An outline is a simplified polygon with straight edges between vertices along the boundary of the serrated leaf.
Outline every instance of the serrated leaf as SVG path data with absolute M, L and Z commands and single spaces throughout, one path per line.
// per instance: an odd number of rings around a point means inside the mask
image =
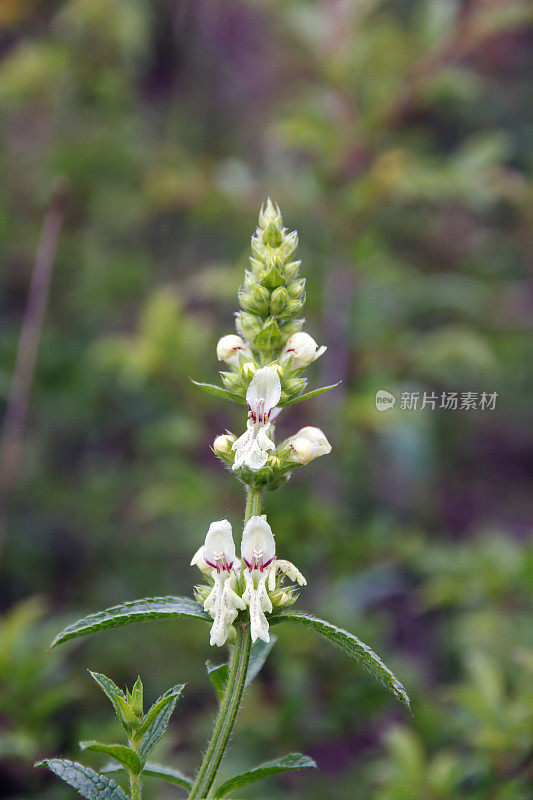
M 252 645 L 249 662 L 245 686 L 247 686 L 255 679 L 261 670 L 268 656 L 277 640 L 277 636 L 271 635 L 270 637 L 270 641 L 267 643 L 259 639 Z
M 206 661 L 206 667 L 209 678 L 216 692 L 218 701 L 220 702 L 224 693 L 227 681 L 229 667 L 227 663 L 216 665 L 209 661 Z
M 148 729 L 162 710 L 175 698 L 177 700 L 185 688 L 185 684 L 174 686 L 166 692 L 153 704 L 144 717 L 136 733 L 138 737 L 142 736 Z
M 166 766 L 148 762 L 143 769 L 143 776 L 157 777 L 168 782 L 179 786 L 187 790 L 191 788 L 193 784 L 193 780 L 179 770 L 174 769 Z M 114 773 L 123 770 L 119 765 L 110 764 L 103 768 L 102 772 L 107 773 Z
M 266 762 L 250 770 L 235 776 L 231 778 L 217 788 L 215 793 L 217 797 L 222 798 L 235 789 L 242 787 L 272 775 L 287 771 L 299 770 L 305 768 L 316 768 L 316 764 L 313 759 L 301 754 L 296 753 L 292 753 L 283 757 Z
M 142 767 L 141 762 L 138 755 L 130 748 L 124 745 L 116 744 L 106 744 L 95 741 L 82 741 L 79 743 L 80 749 L 103 753 L 115 759 L 134 774 L 140 774 Z
M 182 690 L 183 685 L 178 693 L 174 692 L 174 688 L 169 690 L 153 705 L 159 708 L 146 728 L 138 750 L 138 754 L 142 764 L 144 765 L 149 755 L 163 736 Z M 167 702 L 162 704 L 163 699 Z
M 54 647 L 69 640 L 102 630 L 154 619 L 177 618 L 190 619 L 197 618 L 212 622 L 211 618 L 199 603 L 187 597 L 166 596 L 162 597 L 144 598 L 119 605 L 89 615 L 68 626 L 56 636 L 50 647 Z
M 65 759 L 46 759 L 35 764 L 36 767 L 43 766 L 50 770 L 69 785 L 76 789 L 80 795 L 88 800 L 128 800 L 127 794 L 114 781 L 95 771 L 78 763 Z
M 246 405 L 246 398 L 243 396 L 229 391 L 216 385 L 197 381 L 191 378 L 192 383 L 196 386 L 202 389 L 208 393 L 221 398 L 229 400 L 236 403 Z
M 282 622 L 294 622 L 312 630 L 329 641 L 355 660 L 370 673 L 401 702 L 410 710 L 410 700 L 404 687 L 398 679 L 369 646 L 365 644 L 354 635 L 339 627 L 306 613 L 293 610 L 286 610 L 270 616 L 269 620 L 270 624 L 276 624 Z
M 290 398 L 284 402 L 280 402 L 279 405 L 281 407 L 287 407 L 299 402 L 307 400 L 326 392 L 334 388 L 340 384 L 340 381 L 335 384 L 320 388 L 292 398 Z
M 111 702 L 115 711 L 117 718 L 126 731 L 127 729 L 124 720 L 120 703 L 118 699 L 125 700 L 125 694 L 113 681 L 113 680 L 102 674 L 88 670 L 91 676 L 106 695 Z

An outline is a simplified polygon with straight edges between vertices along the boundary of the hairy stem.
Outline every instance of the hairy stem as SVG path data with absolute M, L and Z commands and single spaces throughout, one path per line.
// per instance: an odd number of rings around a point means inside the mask
M 244 524 L 246 524 L 252 516 L 257 516 L 260 514 L 261 506 L 261 489 L 249 486 L 247 492 L 247 496 L 246 503 Z
M 130 792 L 131 800 L 142 800 L 142 784 L 140 775 L 130 775 Z
M 203 760 L 190 793 L 188 800 L 201 800 L 211 796 L 211 792 L 216 776 L 230 739 L 237 715 L 242 697 L 247 674 L 251 647 L 250 629 L 248 624 L 237 624 L 236 629 L 236 636 L 231 655 L 227 682 L 214 729 Z M 261 507 L 261 490 L 249 486 L 247 496 L 245 515 L 245 525 L 251 517 L 259 514 Z

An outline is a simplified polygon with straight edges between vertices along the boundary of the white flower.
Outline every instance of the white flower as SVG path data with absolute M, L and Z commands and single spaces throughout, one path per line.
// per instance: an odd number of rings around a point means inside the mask
M 244 528 L 241 549 L 241 555 L 245 565 L 244 575 L 246 588 L 242 598 L 249 607 L 252 641 L 254 642 L 259 638 L 266 642 L 270 641 L 269 626 L 265 614 L 272 612 L 272 603 L 268 595 L 266 582 L 270 574 L 270 568 L 275 558 L 275 543 L 273 534 L 270 526 L 266 520 L 266 516 L 253 516 Z
M 256 371 L 249 385 L 246 396 L 249 409 L 249 419 L 247 423 L 247 429 L 234 443 L 232 448 L 235 452 L 233 471 L 244 465 L 255 471 L 263 467 L 266 463 L 268 456 L 268 451 L 275 448 L 274 441 L 269 437 L 270 427 L 270 421 L 275 417 L 275 410 L 281 395 L 281 385 L 278 370 L 274 367 L 264 367 Z
M 330 453 L 332 448 L 324 433 L 318 428 L 311 426 L 306 426 L 289 439 L 289 443 L 291 448 L 290 460 L 300 464 L 305 464 L 322 455 Z
M 234 443 L 232 448 L 235 452 L 235 457 L 232 469 L 236 470 L 244 465 L 255 471 L 261 469 L 266 463 L 268 456 L 268 451 L 274 449 L 275 445 L 268 435 L 269 426 L 263 426 L 259 423 L 255 423 L 250 418 L 247 423 L 247 430 Z
M 242 598 L 235 592 L 237 577 L 234 567 L 237 563 L 231 525 L 226 519 L 211 523 L 204 544 L 196 553 L 191 563 L 197 566 L 205 574 L 210 574 L 214 581 L 214 585 L 204 603 L 204 608 L 213 618 L 213 624 L 211 629 L 210 640 L 211 645 L 221 646 L 226 642 L 229 630 L 237 615 L 239 610 L 244 610 L 246 605 Z
M 249 415 L 254 421 L 266 425 L 270 418 L 272 412 L 279 402 L 281 394 L 281 385 L 278 371 L 275 367 L 267 366 L 256 371 L 251 381 L 247 391 L 246 398 L 249 409 Z
M 229 334 L 219 339 L 217 346 L 217 357 L 219 361 L 224 361 L 230 365 L 238 367 L 240 364 L 240 354 L 244 355 L 251 359 L 251 350 L 241 337 L 235 334 Z
M 290 358 L 292 369 L 298 369 L 307 366 L 318 359 L 326 350 L 327 346 L 318 346 L 315 340 L 308 334 L 304 332 L 298 332 L 290 336 L 281 354 L 281 362 Z

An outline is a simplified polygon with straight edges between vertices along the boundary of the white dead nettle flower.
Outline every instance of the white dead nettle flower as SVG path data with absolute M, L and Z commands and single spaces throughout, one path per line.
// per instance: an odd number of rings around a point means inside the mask
M 214 581 L 213 588 L 203 604 L 205 610 L 214 618 L 210 636 L 210 644 L 221 646 L 226 642 L 229 630 L 237 615 L 239 610 L 244 610 L 246 605 L 242 598 L 235 592 L 237 577 L 235 566 L 240 564 L 236 558 L 231 525 L 226 519 L 211 523 L 209 528 L 204 545 L 195 555 L 191 563 L 197 566 L 205 574 L 210 574 Z
M 307 366 L 318 359 L 326 350 L 326 346 L 318 346 L 315 340 L 308 334 L 304 332 L 298 332 L 290 336 L 282 352 L 281 357 L 281 362 L 291 359 L 291 368 L 298 369 Z
M 246 602 L 249 607 L 252 641 L 254 642 L 259 638 L 266 642 L 270 640 L 269 625 L 265 613 L 270 613 L 273 607 L 268 592 L 276 590 L 276 572 L 282 572 L 291 580 L 297 582 L 301 585 L 306 585 L 305 579 L 294 565 L 287 561 L 276 559 L 275 540 L 270 526 L 264 516 L 253 516 L 244 528 L 241 546 L 241 554 L 245 567 L 244 571 L 245 589 L 242 599 Z
M 220 338 L 217 345 L 217 357 L 219 361 L 224 361 L 233 366 L 238 367 L 240 363 L 240 355 L 244 355 L 248 358 L 252 357 L 250 349 L 240 336 L 234 334 L 230 334 Z
M 291 448 L 290 460 L 303 465 L 322 455 L 330 453 L 332 449 L 330 444 L 322 430 L 312 426 L 306 426 L 299 431 L 292 437 L 288 440 Z
M 249 385 L 246 396 L 249 409 L 249 419 L 247 423 L 247 430 L 234 443 L 232 448 L 235 452 L 233 471 L 244 465 L 255 471 L 263 467 L 266 463 L 268 456 L 268 451 L 275 448 L 274 442 L 269 438 L 270 424 L 275 415 L 275 409 L 280 399 L 281 393 L 281 384 L 277 368 L 268 366 L 257 370 Z

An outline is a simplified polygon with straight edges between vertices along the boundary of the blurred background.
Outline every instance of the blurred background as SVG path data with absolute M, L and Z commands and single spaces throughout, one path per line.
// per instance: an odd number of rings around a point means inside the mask
M 324 427 L 335 453 L 294 474 L 288 488 L 267 497 L 266 507 L 281 550 L 310 580 L 299 606 L 344 626 L 370 644 L 401 678 L 413 698 L 414 719 L 346 657 L 302 631 L 283 629 L 267 665 L 248 693 L 224 772 L 297 750 L 315 757 L 319 773 L 279 778 L 241 792 L 250 799 L 427 800 L 531 800 L 533 771 L 532 479 L 533 467 L 533 284 L 527 256 L 531 185 L 531 8 L 521 0 L 4 0 L 0 4 L 0 177 L 1 296 L 0 391 L 5 409 L 28 294 L 35 252 L 52 185 L 62 175 L 70 186 L 22 443 L 21 460 L 6 498 L 0 570 L 0 798 L 66 800 L 75 794 L 31 764 L 50 753 L 78 758 L 78 738 L 118 738 L 110 707 L 85 672 L 87 666 L 130 686 L 140 671 L 150 700 L 177 681 L 189 683 L 157 759 L 193 772 L 212 722 L 216 701 L 201 665 L 212 655 L 203 625 L 162 622 L 105 633 L 49 653 L 44 648 L 61 626 L 90 611 L 144 595 L 189 594 L 198 576 L 187 566 L 213 518 L 241 519 L 243 493 L 208 450 L 216 433 L 242 429 L 242 411 L 200 393 L 188 379 L 215 380 L 217 337 L 232 331 L 236 297 L 261 202 L 270 194 L 281 206 L 287 227 L 297 229 L 308 291 L 306 328 L 329 353 L 311 369 L 311 388 L 342 379 L 338 389 L 282 415 L 282 433 L 308 423 Z M 401 393 L 498 393 L 493 410 L 401 409 Z M 382 388 L 397 396 L 394 410 L 377 412 L 374 394 Z M 147 781 L 147 798 L 166 800 L 178 790 Z

